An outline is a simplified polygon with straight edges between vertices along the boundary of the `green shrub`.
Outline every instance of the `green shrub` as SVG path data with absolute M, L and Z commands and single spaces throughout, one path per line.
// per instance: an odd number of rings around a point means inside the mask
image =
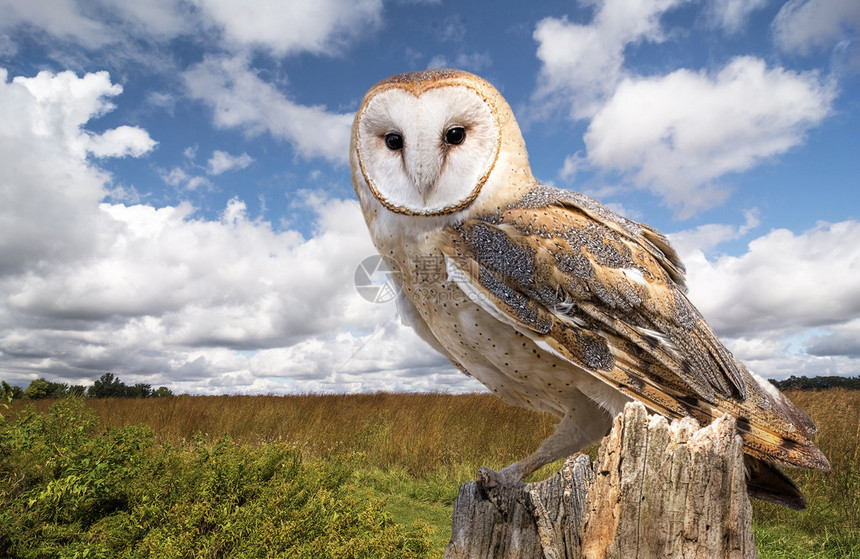
M 419 524 L 406 527 L 395 524 L 384 510 L 383 503 L 348 482 L 353 472 L 337 462 L 304 462 L 299 452 L 283 444 L 243 447 L 225 437 L 211 444 L 202 438 L 184 446 L 156 445 L 148 427 L 135 426 L 96 431 L 96 420 L 77 398 L 54 404 L 46 414 L 26 411 L 0 421 L 0 556 L 13 558 L 170 557 L 427 557 L 430 549 L 429 527 Z

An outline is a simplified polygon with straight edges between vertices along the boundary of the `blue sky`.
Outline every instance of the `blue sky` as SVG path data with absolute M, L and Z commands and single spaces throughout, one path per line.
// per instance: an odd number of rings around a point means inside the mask
M 841 0 L 740 1 L 612 0 L 537 3 L 332 0 L 301 2 L 198 0 L 0 1 L 0 296 L 0 378 L 24 385 L 36 377 L 87 385 L 108 370 L 127 380 L 196 393 L 339 392 L 366 390 L 476 390 L 482 387 L 461 375 L 399 323 L 393 305 L 366 302 L 353 287 L 355 268 L 373 252 L 349 181 L 347 146 L 352 116 L 367 88 L 390 74 L 433 67 L 457 67 L 477 73 L 495 85 L 511 104 L 523 129 L 534 174 L 547 183 L 584 192 L 669 234 L 687 263 L 691 297 L 734 353 L 764 376 L 860 374 L 860 4 Z

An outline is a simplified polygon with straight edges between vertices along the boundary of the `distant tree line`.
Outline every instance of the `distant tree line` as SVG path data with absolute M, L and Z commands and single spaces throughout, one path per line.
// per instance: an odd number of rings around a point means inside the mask
M 843 388 L 851 390 L 860 390 L 860 376 L 854 377 L 830 376 L 819 376 L 810 378 L 805 376 L 798 377 L 793 375 L 784 380 L 769 379 L 771 383 L 781 390 L 821 390 L 831 388 Z
M 11 385 L 4 381 L 0 387 L 2 396 L 9 396 L 13 399 L 35 399 L 72 397 L 77 396 L 81 397 L 86 396 L 96 398 L 144 398 L 173 396 L 172 392 L 165 386 L 154 389 L 148 384 L 141 383 L 132 385 L 128 385 L 111 373 L 105 373 L 88 388 L 81 385 L 71 385 L 64 383 L 49 381 L 43 378 L 38 378 L 30 382 L 26 389 Z
M 112 373 L 105 373 L 89 387 L 49 381 L 43 378 L 38 378 L 30 382 L 26 390 L 3 381 L 0 387 L 0 400 L 11 396 L 11 399 L 35 399 L 83 396 L 98 398 L 144 398 L 173 396 L 172 391 L 163 386 L 154 390 L 150 384 L 139 383 L 132 385 L 127 385 Z M 768 379 L 772 384 L 781 390 L 822 390 L 832 388 L 842 388 L 852 390 L 860 390 L 860 377 L 824 376 L 811 377 L 791 375 L 788 379 L 780 380 Z

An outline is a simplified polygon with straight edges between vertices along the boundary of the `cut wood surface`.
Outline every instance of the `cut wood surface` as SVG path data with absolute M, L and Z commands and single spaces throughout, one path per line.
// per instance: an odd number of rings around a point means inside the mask
M 445 552 L 446 559 L 485 558 L 703 558 L 755 559 L 756 553 L 751 527 L 752 511 L 746 489 L 741 438 L 736 434 L 734 418 L 726 416 L 701 429 L 692 418 L 670 423 L 661 416 L 649 416 L 643 404 L 632 403 L 615 419 L 611 433 L 603 440 L 595 464 L 585 454 L 569 458 L 557 474 L 542 482 L 495 488 L 486 493 L 474 482 L 462 484 L 454 506 L 452 539 Z

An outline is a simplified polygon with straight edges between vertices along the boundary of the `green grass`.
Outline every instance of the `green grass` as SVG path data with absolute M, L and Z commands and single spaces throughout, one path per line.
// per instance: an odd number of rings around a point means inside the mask
M 753 527 L 759 559 L 817 559 L 856 558 L 860 557 L 860 544 L 857 540 L 856 536 L 852 538 L 834 534 L 825 526 L 818 534 L 812 535 L 797 531 L 795 527 L 790 524 L 785 525 L 763 524 L 759 522 L 754 522 Z
M 554 418 L 508 406 L 490 395 L 373 394 L 348 396 L 179 397 L 144 400 L 86 400 L 83 404 L 93 412 L 92 432 L 104 437 L 130 426 L 147 425 L 150 454 L 171 454 L 176 464 L 187 464 L 198 448 L 214 448 L 219 444 L 242 450 L 250 464 L 276 452 L 295 452 L 309 473 L 329 467 L 344 473 L 333 491 L 354 508 L 365 502 L 371 512 L 359 513 L 389 520 L 400 531 L 396 541 L 426 542 L 425 556 L 439 557 L 450 536 L 451 508 L 460 484 L 474 479 L 480 466 L 498 468 L 529 454 L 553 430 Z M 860 391 L 835 390 L 791 393 L 789 397 L 809 412 L 820 428 L 818 444 L 832 462 L 832 473 L 790 471 L 809 500 L 809 510 L 797 512 L 754 501 L 754 529 L 760 558 L 831 558 L 860 557 Z M 37 464 L 23 462 L 6 469 L 0 482 L 14 486 L 17 474 Z M 546 478 L 559 468 L 558 463 L 537 473 L 532 479 Z M 17 401 L 7 419 L 13 420 L 25 404 Z M 37 401 L 33 409 L 43 414 L 50 403 Z M 6 506 L 9 494 L 0 492 L 0 509 Z M 121 531 L 122 523 L 108 526 L 105 531 Z M 206 468 L 199 466 L 197 473 L 202 476 Z
M 434 556 L 440 557 L 451 536 L 451 523 L 452 505 L 457 495 L 459 483 L 443 478 L 433 478 L 417 479 L 401 468 L 393 468 L 387 471 L 376 469 L 366 469 L 355 471 L 353 479 L 360 486 L 371 488 L 375 494 L 384 498 L 386 510 L 390 512 L 395 522 L 405 525 L 409 525 L 417 521 L 424 521 L 432 527 L 431 539 Z
M 11 558 L 162 558 L 211 557 L 264 558 L 431 557 L 432 549 L 427 522 L 412 522 L 406 527 L 394 521 L 382 502 L 363 487 L 351 482 L 352 470 L 337 460 L 305 460 L 300 452 L 280 442 L 254 447 L 239 444 L 226 437 L 210 442 L 200 438 L 184 446 L 155 445 L 148 426 L 129 426 L 97 432 L 94 418 L 74 399 L 52 406 L 47 413 L 23 413 L 13 422 L 2 422 L 0 441 L 0 556 Z

